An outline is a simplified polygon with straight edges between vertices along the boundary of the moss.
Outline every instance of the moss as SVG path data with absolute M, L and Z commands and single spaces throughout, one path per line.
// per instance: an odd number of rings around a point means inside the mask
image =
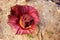
M 32 34 L 27 34 L 27 37 L 32 38 Z

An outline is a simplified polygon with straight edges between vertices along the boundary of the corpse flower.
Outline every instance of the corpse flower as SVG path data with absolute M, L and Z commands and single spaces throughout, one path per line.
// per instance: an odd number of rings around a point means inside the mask
M 16 34 L 29 34 L 33 33 L 36 27 L 35 27 L 38 22 L 39 22 L 39 18 L 38 13 L 36 9 L 30 6 L 26 5 L 16 5 L 12 7 L 11 6 L 11 10 L 10 13 L 12 13 L 8 15 L 8 23 L 13 30 Z

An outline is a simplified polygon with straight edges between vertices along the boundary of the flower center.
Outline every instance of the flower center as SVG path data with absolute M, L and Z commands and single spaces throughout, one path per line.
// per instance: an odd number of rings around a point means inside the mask
M 19 23 L 22 28 L 30 28 L 32 26 L 33 22 L 32 16 L 31 18 L 29 15 L 22 15 L 24 16 L 20 16 L 20 20 Z

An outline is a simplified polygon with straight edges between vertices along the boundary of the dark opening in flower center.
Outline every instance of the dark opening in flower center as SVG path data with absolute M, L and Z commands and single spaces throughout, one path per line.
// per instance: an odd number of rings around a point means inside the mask
M 21 27 L 26 28 L 30 28 L 32 26 L 33 22 L 32 16 L 31 18 L 30 16 L 26 14 L 22 16 L 21 15 L 19 23 Z
M 30 22 L 25 22 L 25 28 L 30 26 L 31 24 L 32 26 L 33 20 L 28 21 Z

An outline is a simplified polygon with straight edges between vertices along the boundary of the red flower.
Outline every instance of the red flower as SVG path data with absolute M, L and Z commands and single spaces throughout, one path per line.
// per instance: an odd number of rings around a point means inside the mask
M 26 5 L 16 5 L 12 7 L 11 8 L 11 13 L 12 14 L 8 15 L 8 23 L 15 32 L 17 34 L 30 34 L 34 32 L 36 24 L 40 21 L 39 20 L 38 13 L 36 9 L 30 6 Z

